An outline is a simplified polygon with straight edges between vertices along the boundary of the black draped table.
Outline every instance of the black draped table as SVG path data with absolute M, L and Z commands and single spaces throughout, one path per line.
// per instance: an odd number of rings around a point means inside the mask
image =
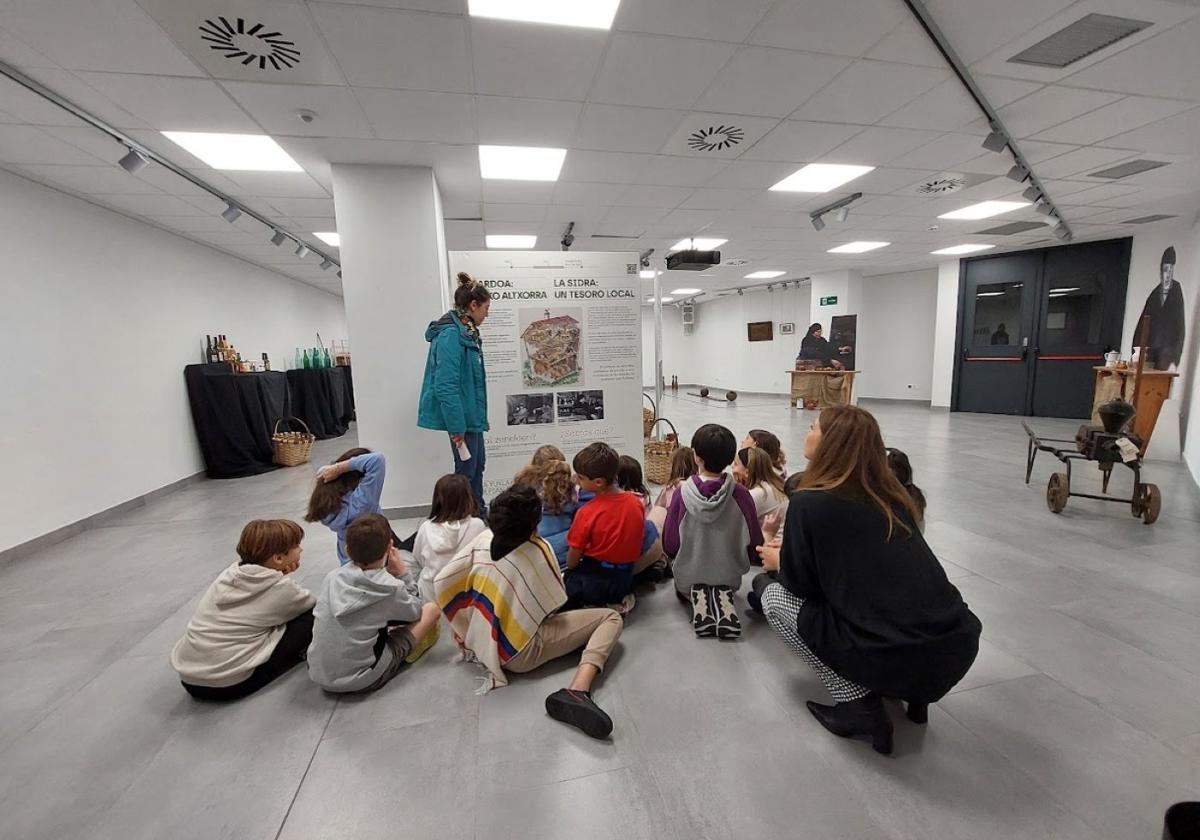
M 351 369 L 347 367 L 296 369 L 287 371 L 286 375 L 292 398 L 292 414 L 303 421 L 319 440 L 342 436 L 347 430 L 350 422 L 354 420 L 354 401 Z
M 271 435 L 277 421 L 291 414 L 291 402 L 287 376 L 282 372 L 232 373 L 228 364 L 191 364 L 183 370 L 197 436 L 210 478 L 233 478 L 259 474 L 274 469 Z

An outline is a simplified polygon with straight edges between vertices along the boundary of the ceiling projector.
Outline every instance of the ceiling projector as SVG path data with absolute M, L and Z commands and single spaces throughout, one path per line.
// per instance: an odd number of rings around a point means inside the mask
M 721 263 L 721 251 L 684 250 L 667 255 L 666 262 L 667 270 L 682 271 L 702 271 Z

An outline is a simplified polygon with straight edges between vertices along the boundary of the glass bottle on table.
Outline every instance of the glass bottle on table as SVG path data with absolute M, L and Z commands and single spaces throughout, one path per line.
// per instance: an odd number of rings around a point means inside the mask
M 295 352 L 294 365 L 294 369 L 301 369 L 303 365 L 302 353 L 300 348 L 296 348 Z
M 303 369 L 309 369 L 311 366 L 309 354 L 307 348 L 306 348 L 303 353 L 302 365 Z
M 332 362 L 328 348 L 323 348 L 324 362 L 324 367 L 329 368 L 333 367 Z

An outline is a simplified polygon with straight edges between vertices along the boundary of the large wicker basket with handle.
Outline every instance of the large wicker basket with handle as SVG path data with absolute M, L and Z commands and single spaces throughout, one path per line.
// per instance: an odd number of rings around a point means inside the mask
M 280 431 L 279 427 L 284 418 L 280 418 L 275 425 L 272 437 L 273 461 L 277 464 L 287 467 L 300 465 L 309 462 L 312 447 L 316 437 L 309 430 L 306 424 L 298 418 L 286 418 L 300 424 L 304 428 L 304 432 Z
M 643 391 L 643 396 L 650 404 L 651 408 L 642 407 L 643 431 L 643 438 L 650 438 L 653 425 L 657 415 L 657 407 L 652 397 Z
M 666 484 L 670 476 L 671 460 L 674 453 L 680 446 L 677 431 L 671 421 L 663 417 L 654 420 L 651 425 L 651 432 L 658 423 L 666 423 L 672 431 L 660 439 L 647 438 L 644 443 L 644 474 L 646 479 L 652 483 L 660 485 Z

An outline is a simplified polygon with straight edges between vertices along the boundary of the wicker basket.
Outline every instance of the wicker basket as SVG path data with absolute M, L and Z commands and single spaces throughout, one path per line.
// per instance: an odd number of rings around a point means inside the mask
M 643 397 L 650 402 L 651 408 L 647 409 L 644 406 L 642 410 L 643 430 L 643 438 L 650 438 L 653 425 L 657 415 L 657 408 L 653 399 L 647 394 L 643 392 Z
M 279 426 L 284 418 L 280 418 L 275 425 L 272 437 L 273 459 L 274 463 L 287 467 L 300 465 L 309 462 L 312 447 L 316 437 L 309 430 L 306 424 L 298 418 L 290 418 L 305 428 L 304 432 L 279 431 Z
M 677 431 L 671 421 L 666 418 L 660 417 L 653 421 L 651 425 L 651 432 L 658 423 L 665 422 L 672 430 L 662 439 L 653 439 L 648 436 L 644 443 L 644 476 L 649 482 L 660 485 L 665 485 L 670 476 L 672 454 L 680 447 Z

